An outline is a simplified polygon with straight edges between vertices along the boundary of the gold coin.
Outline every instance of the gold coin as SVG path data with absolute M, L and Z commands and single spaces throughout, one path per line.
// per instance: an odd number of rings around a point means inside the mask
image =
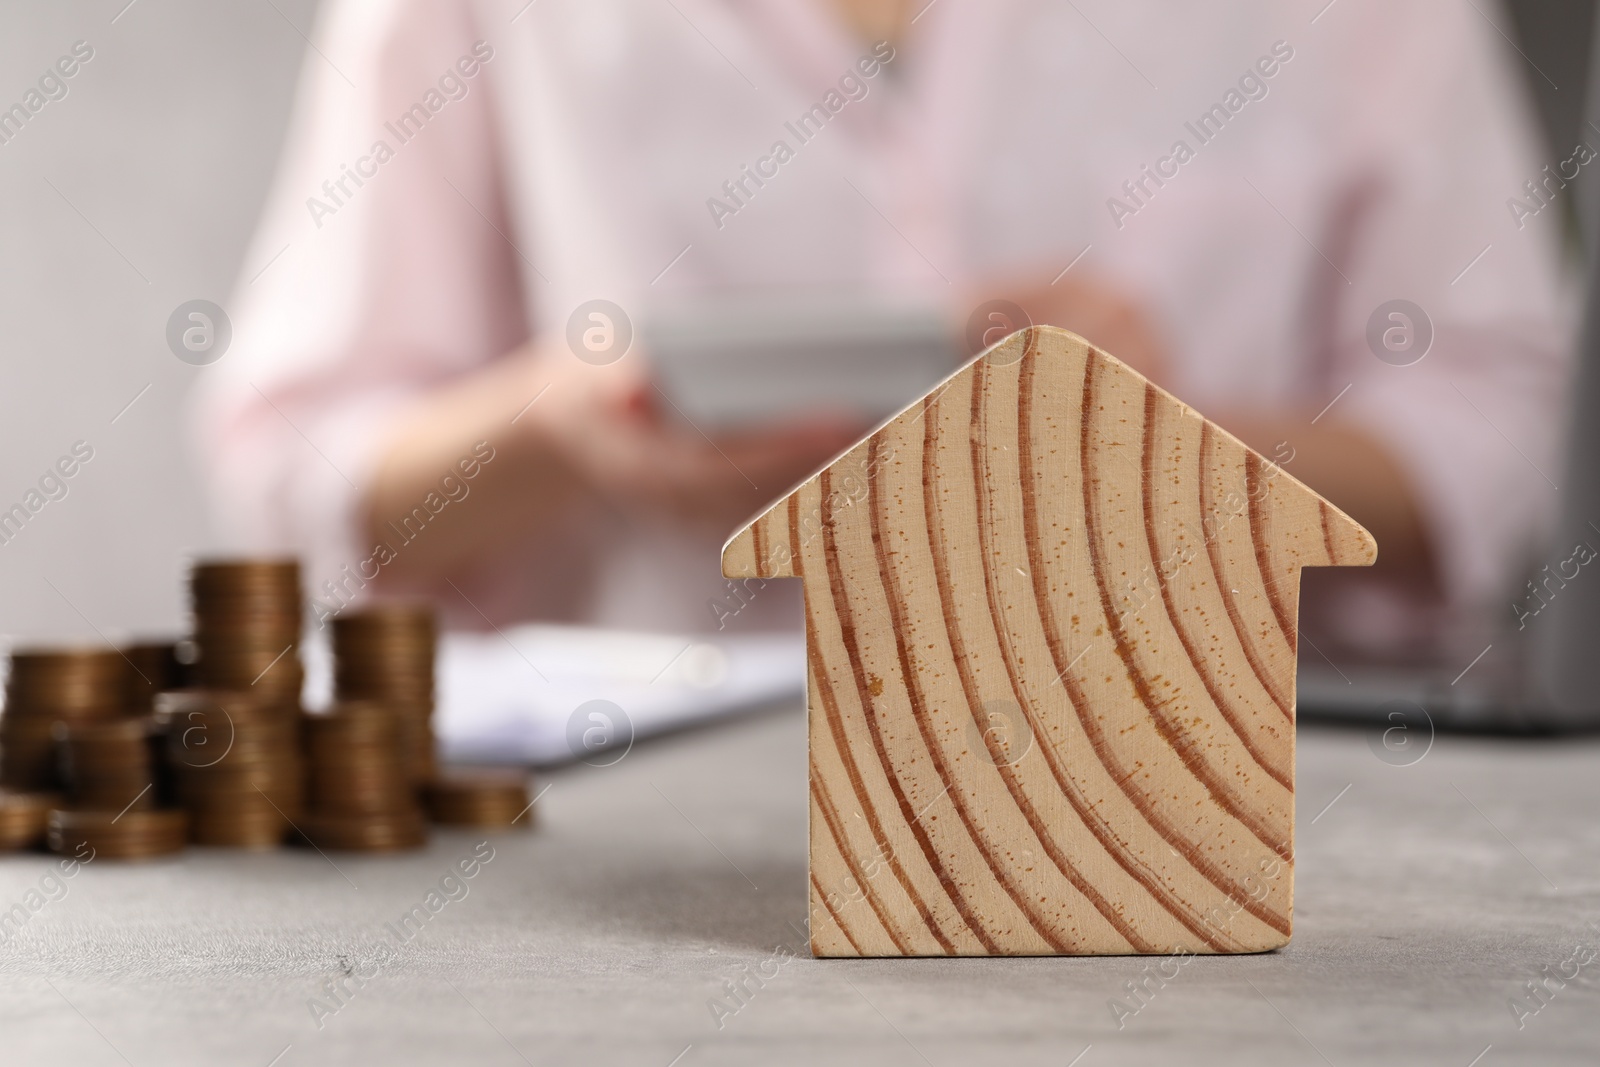
M 45 841 L 49 812 L 61 805 L 60 795 L 49 793 L 32 793 L 0 789 L 0 850 L 17 850 L 37 847 Z
M 479 770 L 455 770 L 443 773 L 424 786 L 424 794 L 431 819 L 440 824 L 486 828 L 531 828 L 534 815 L 529 796 L 530 778 L 520 771 L 483 769 Z

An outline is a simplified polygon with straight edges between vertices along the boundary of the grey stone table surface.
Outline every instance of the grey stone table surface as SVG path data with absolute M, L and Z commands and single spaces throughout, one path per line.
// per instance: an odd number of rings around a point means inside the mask
M 813 961 L 804 950 L 806 793 L 804 716 L 792 710 L 640 745 L 611 768 L 574 767 L 547 776 L 536 831 L 488 839 L 465 832 L 437 833 L 425 852 L 371 859 L 298 850 L 258 855 L 196 850 L 169 861 L 125 866 L 101 859 L 56 882 L 44 854 L 0 858 L 0 910 L 43 901 L 0 947 L 0 1064 L 11 1065 L 626 1064 L 642 1067 L 803 1063 L 912 1065 L 1313 1064 L 1389 1063 L 1449 1066 L 1600 1062 L 1600 743 L 1593 739 L 1517 741 L 1442 736 L 1410 767 L 1379 760 L 1361 731 L 1301 729 L 1296 923 L 1292 944 L 1274 954 L 1165 963 L 1171 981 L 1144 980 L 1145 958 Z M 396 931 L 400 918 L 419 904 L 428 916 Z M 463 859 L 474 877 L 446 877 Z

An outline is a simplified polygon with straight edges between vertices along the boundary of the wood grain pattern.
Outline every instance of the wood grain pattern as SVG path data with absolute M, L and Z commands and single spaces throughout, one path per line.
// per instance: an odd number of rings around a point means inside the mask
M 1295 648 L 1300 567 L 1371 564 L 1377 551 L 1368 532 L 1282 471 L 1125 366 L 1065 331 L 1043 326 L 1012 335 L 772 507 L 727 543 L 722 564 L 728 578 L 802 577 L 805 584 L 809 673 L 812 949 L 818 956 L 1253 952 L 1283 945 L 1292 931 Z

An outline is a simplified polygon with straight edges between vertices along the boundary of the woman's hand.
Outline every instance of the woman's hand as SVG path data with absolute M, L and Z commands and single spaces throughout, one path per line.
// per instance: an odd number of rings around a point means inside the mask
M 1377 567 L 1381 573 L 1405 575 L 1427 588 L 1437 583 L 1433 544 L 1413 485 L 1386 446 L 1361 428 L 1342 424 L 1336 416 L 1317 424 L 1315 412 L 1243 410 L 1213 414 L 1217 421 L 1263 455 L 1282 462 L 1285 469 L 1363 524 L 1382 545 Z M 1076 270 L 1053 285 L 993 285 L 986 291 L 1012 294 L 1005 297 L 1020 306 L 1034 324 L 1051 324 L 1071 330 L 1161 386 L 1170 385 L 1169 351 L 1153 319 L 1132 296 L 1104 280 Z
M 551 358 L 557 367 L 548 392 L 528 414 L 534 418 L 530 428 L 582 485 L 617 508 L 646 517 L 661 515 L 726 531 L 825 463 L 829 458 L 854 444 L 869 428 L 857 420 L 821 415 L 794 417 L 758 427 L 704 431 L 679 414 L 650 382 L 642 361 L 626 360 L 604 367 L 592 367 L 558 353 Z
M 819 415 L 706 435 L 678 415 L 653 387 L 645 361 L 633 353 L 611 365 L 595 366 L 578 360 L 560 343 L 528 346 L 426 397 L 392 428 L 368 496 L 367 526 L 376 538 L 386 521 L 408 513 L 479 440 L 495 448 L 495 462 L 484 465 L 467 502 L 447 511 L 384 572 L 409 581 L 445 576 L 469 560 L 517 553 L 576 506 L 597 501 L 646 521 L 665 519 L 725 533 L 860 438 L 870 428 L 855 420 Z

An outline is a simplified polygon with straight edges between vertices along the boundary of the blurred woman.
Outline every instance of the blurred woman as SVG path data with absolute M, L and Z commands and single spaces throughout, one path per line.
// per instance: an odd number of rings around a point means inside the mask
M 799 624 L 794 591 L 770 587 L 729 621 L 717 549 L 736 524 L 857 438 L 864 426 L 816 411 L 733 433 L 703 434 L 665 410 L 645 349 L 599 367 L 577 357 L 565 334 L 575 308 L 599 297 L 629 311 L 712 295 L 832 290 L 939 301 L 958 325 L 984 300 L 1003 297 L 1126 360 L 1331 498 L 1377 535 L 1381 565 L 1320 598 L 1334 633 L 1369 647 L 1413 649 L 1480 621 L 1499 599 L 1549 506 L 1568 333 L 1558 297 L 1558 211 L 1530 194 L 1544 164 L 1503 41 L 1468 6 L 1424 0 L 1315 9 L 1251 0 L 1202 5 L 1021 0 L 702 0 L 529 3 L 525 0 L 329 0 L 306 67 L 283 166 L 235 303 L 235 347 L 204 382 L 200 423 L 224 522 L 243 547 L 302 550 L 325 611 L 372 591 L 431 593 L 464 626 L 540 617 L 670 629 Z

